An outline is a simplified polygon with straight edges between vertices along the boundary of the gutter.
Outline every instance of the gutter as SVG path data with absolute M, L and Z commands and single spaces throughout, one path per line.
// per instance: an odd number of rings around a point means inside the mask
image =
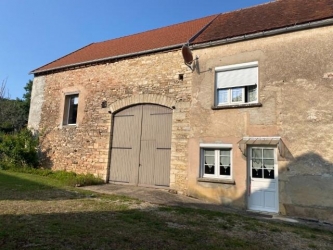
M 290 32 L 303 30 L 313 28 L 325 26 L 333 24 L 333 18 L 329 18 L 324 20 L 306 23 L 287 27 L 283 28 L 280 28 L 272 30 L 259 32 L 251 34 L 245 35 L 229 38 L 227 38 L 215 41 L 211 41 L 198 44 L 193 44 L 190 46 L 194 49 L 206 48 L 208 47 L 226 44 L 242 41 L 269 36 L 271 36 L 285 33 Z
M 167 50 L 181 48 L 183 45 L 183 43 L 179 44 L 164 47 L 148 50 L 120 55 L 104 58 L 88 61 L 71 64 L 66 65 L 58 67 L 56 67 L 44 70 L 38 70 L 32 71 L 28 74 L 34 74 L 43 73 L 51 71 L 80 66 L 97 63 L 110 60 L 135 56 L 139 56 L 139 55 L 162 51 Z

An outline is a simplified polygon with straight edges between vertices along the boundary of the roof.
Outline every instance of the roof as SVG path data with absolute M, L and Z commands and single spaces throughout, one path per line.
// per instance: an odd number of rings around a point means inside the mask
M 240 10 L 219 15 L 207 28 L 192 42 L 197 44 L 205 42 L 214 41 L 266 31 L 292 26 L 325 19 L 333 17 L 333 0 L 276 0 L 278 1 L 271 2 Z
M 34 70 L 30 73 L 45 73 L 50 71 L 62 69 L 74 66 L 104 61 L 117 58 L 123 58 L 128 56 L 177 48 L 190 41 L 193 44 L 197 44 L 237 37 L 260 32 L 274 30 L 326 19 L 333 18 L 333 0 L 277 0 L 272 2 L 267 3 L 248 8 L 222 14 L 210 16 L 186 22 L 152 30 L 132 35 L 101 42 L 91 44 L 52 62 Z
M 173 46 L 181 47 L 185 43 L 186 43 L 213 20 L 217 15 L 210 16 L 190 21 L 169 26 L 148 31 L 136 34 L 102 42 L 94 43 L 82 48 L 67 55 L 50 63 L 32 71 L 34 73 L 58 69 L 64 67 L 78 64 L 110 59 L 114 57 L 127 55 L 158 49 L 169 48 Z

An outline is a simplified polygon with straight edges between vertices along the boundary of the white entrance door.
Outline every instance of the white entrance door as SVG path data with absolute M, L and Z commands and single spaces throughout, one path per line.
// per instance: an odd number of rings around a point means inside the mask
M 279 212 L 278 189 L 278 173 L 276 148 L 266 147 L 250 147 L 248 154 L 249 177 L 248 198 L 248 209 L 252 210 L 268 212 L 272 212 L 276 213 Z

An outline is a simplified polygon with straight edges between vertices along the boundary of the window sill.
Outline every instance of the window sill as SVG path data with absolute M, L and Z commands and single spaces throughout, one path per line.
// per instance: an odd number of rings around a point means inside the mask
M 77 124 L 65 124 L 67 125 L 62 125 L 62 128 L 76 128 L 77 126 Z
M 214 110 L 227 109 L 244 108 L 261 107 L 262 107 L 262 103 L 244 103 L 240 104 L 227 105 L 219 106 L 213 106 L 211 107 L 213 111 Z
M 232 179 L 223 179 L 207 178 L 197 178 L 197 181 L 200 182 L 218 183 L 225 184 L 235 185 L 235 181 Z

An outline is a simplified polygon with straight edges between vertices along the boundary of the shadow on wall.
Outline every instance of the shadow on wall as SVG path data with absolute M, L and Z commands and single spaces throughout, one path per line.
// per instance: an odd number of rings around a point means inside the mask
M 34 130 L 34 134 L 39 137 L 39 143 L 38 152 L 39 164 L 42 168 L 47 169 L 52 169 L 52 168 L 54 165 L 53 161 L 51 159 L 50 155 L 54 153 L 54 150 L 52 151 L 48 137 L 51 132 L 51 130 L 46 131 L 46 130 L 41 132 L 36 130 L 35 132 Z M 47 145 L 46 147 L 43 145 Z
M 284 207 L 286 215 L 297 216 L 301 216 L 323 220 L 328 220 L 333 221 L 333 201 L 332 197 L 333 189 L 333 163 L 326 160 L 320 155 L 314 152 L 310 152 L 297 157 L 292 161 L 289 162 L 280 174 L 280 204 Z

